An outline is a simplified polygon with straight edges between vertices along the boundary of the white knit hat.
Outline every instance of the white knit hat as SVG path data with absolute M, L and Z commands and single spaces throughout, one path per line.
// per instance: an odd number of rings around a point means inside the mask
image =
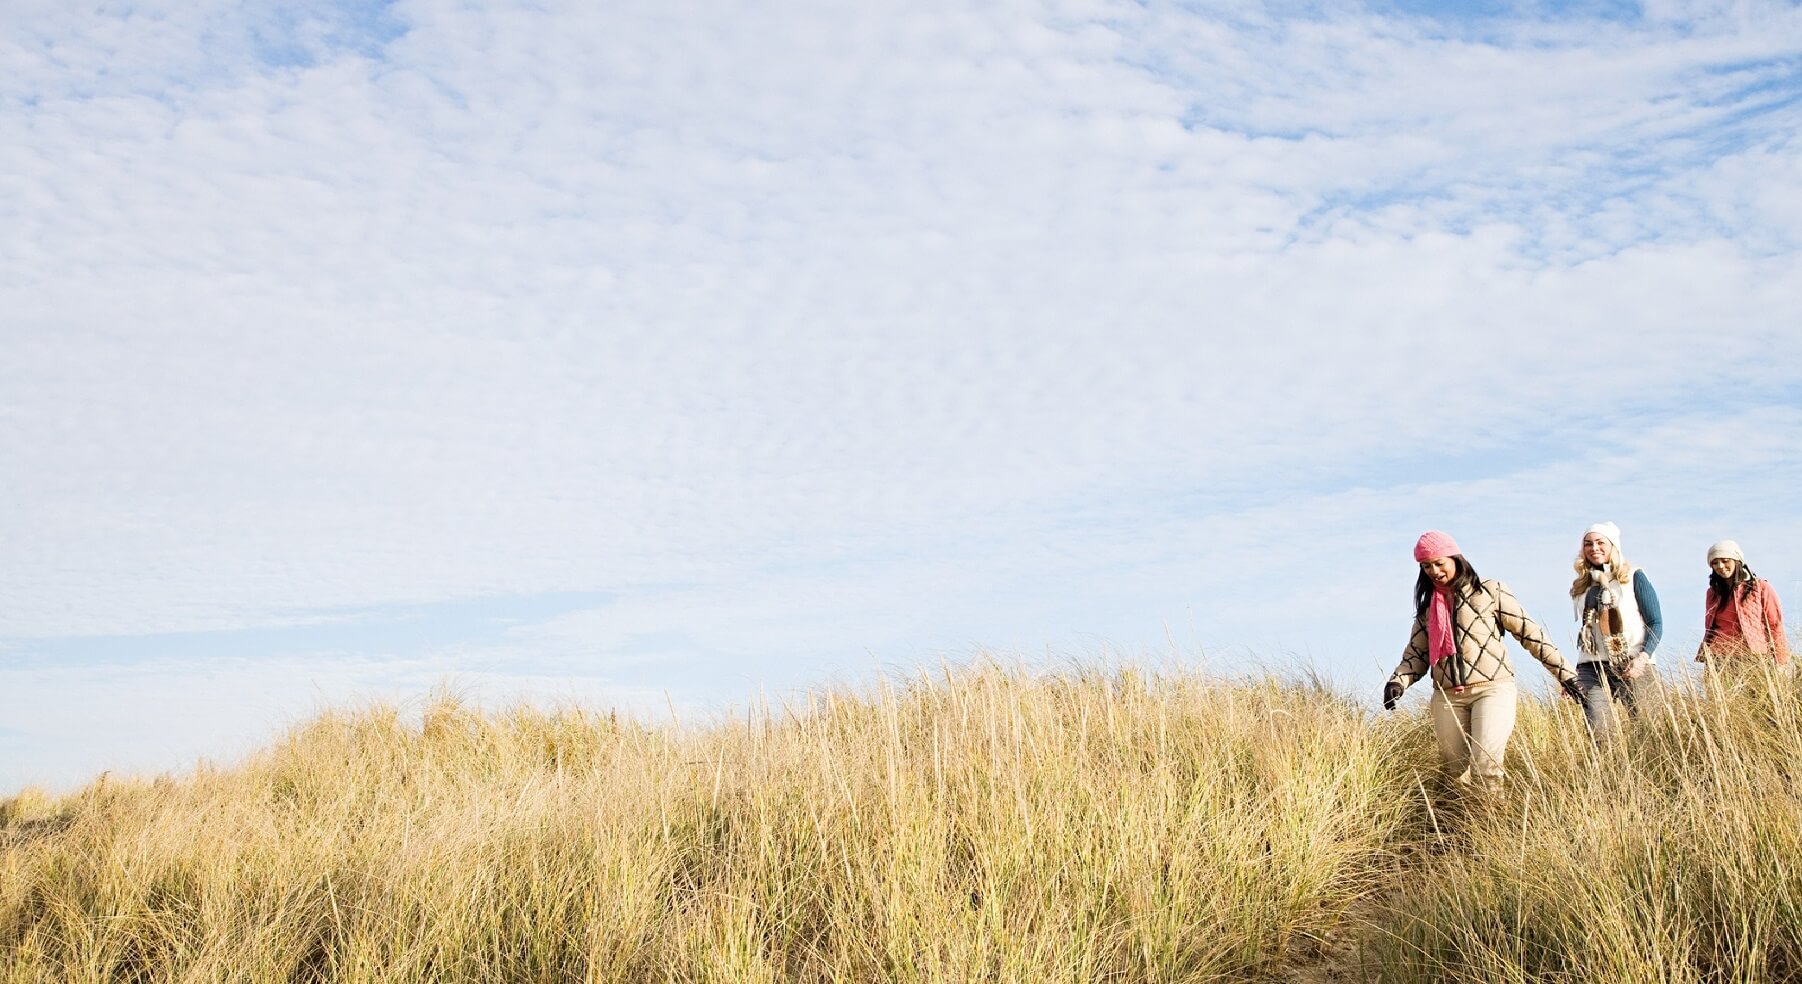
M 1621 547 L 1620 532 L 1618 525 L 1612 522 L 1599 522 L 1589 527 L 1585 532 L 1585 537 L 1591 533 L 1597 533 L 1605 537 L 1619 551 Z
M 1743 553 L 1739 545 L 1734 540 L 1724 539 L 1713 544 L 1709 549 L 1707 557 L 1710 563 L 1719 558 L 1729 558 L 1743 564 L 1745 561 Z

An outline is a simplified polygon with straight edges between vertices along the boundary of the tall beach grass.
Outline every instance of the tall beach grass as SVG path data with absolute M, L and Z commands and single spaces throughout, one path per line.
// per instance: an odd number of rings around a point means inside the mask
M 9 804 L 0 833 L 0 976 L 12 981 L 1206 981 L 1269 977 L 1318 957 L 1389 874 L 1385 847 L 1409 820 L 1415 725 L 1374 725 L 1366 709 L 1313 683 L 1215 681 L 1131 670 L 1040 676 L 989 664 L 857 693 L 831 691 L 688 733 L 651 729 L 576 710 L 488 714 L 440 697 L 415 724 L 391 706 L 324 714 L 241 767 L 159 782 L 100 782 L 63 801 Z
M 1776 981 L 1802 979 L 1802 692 L 1781 676 L 1753 671 L 1729 686 L 1680 686 L 1598 752 L 1572 706 L 1525 700 L 1503 791 L 1465 791 L 1437 776 L 1424 712 L 1380 715 L 1312 680 L 1223 680 L 1129 669 L 1038 674 L 987 663 L 858 692 L 835 690 L 690 730 L 652 728 L 576 709 L 487 713 L 442 694 L 411 715 L 386 705 L 322 714 L 240 766 L 154 781 L 98 780 L 68 798 L 25 793 L 0 804 L 0 980 L 20 982 L 307 981 Z
M 1440 842 L 1437 855 L 1398 882 L 1372 947 L 1382 979 L 1466 981 L 1556 981 L 1735 982 L 1802 980 L 1802 692 L 1787 675 L 1757 668 L 1668 688 L 1667 699 L 1633 721 L 1605 749 L 1594 748 L 1575 709 L 1534 703 L 1525 708 L 1512 752 L 1512 775 L 1506 793 L 1472 805 Z

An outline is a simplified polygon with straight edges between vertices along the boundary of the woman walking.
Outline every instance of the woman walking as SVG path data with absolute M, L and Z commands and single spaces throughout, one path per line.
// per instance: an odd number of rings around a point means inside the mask
M 1576 673 L 1502 582 L 1480 579 L 1449 534 L 1431 530 L 1420 537 L 1413 552 L 1420 569 L 1415 588 L 1415 615 L 1411 636 L 1400 663 L 1384 687 L 1384 709 L 1393 709 L 1408 686 L 1430 674 L 1434 688 L 1430 711 L 1442 765 L 1456 780 L 1494 786 L 1503 779 L 1505 750 L 1515 723 L 1518 699 L 1514 671 L 1504 645 L 1504 633 L 1511 634 L 1556 677 L 1567 696 L 1581 701 Z
M 1721 540 L 1709 548 L 1708 557 L 1711 574 L 1705 605 L 1704 637 L 1695 659 L 1718 668 L 1725 666 L 1747 666 L 1772 660 L 1779 666 L 1787 665 L 1790 656 L 1778 597 L 1769 582 L 1756 576 L 1746 564 L 1741 548 L 1734 540 Z
M 1579 625 L 1577 674 L 1586 721 L 1597 742 L 1607 741 L 1613 700 L 1620 700 L 1631 713 L 1641 709 L 1658 687 L 1653 655 L 1662 635 L 1662 615 L 1657 596 L 1646 574 L 1625 561 L 1621 551 L 1619 527 L 1610 521 L 1591 525 L 1585 532 L 1573 565 L 1576 575 L 1569 591 Z

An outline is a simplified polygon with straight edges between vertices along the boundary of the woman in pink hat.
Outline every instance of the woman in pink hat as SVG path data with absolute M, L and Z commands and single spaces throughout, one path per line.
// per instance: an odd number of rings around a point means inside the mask
M 1599 522 L 1586 529 L 1572 567 L 1576 574 L 1569 591 L 1578 625 L 1578 672 L 1586 721 L 1598 743 L 1607 741 L 1610 732 L 1612 704 L 1617 699 L 1634 713 L 1655 696 L 1659 682 L 1652 662 L 1664 628 L 1658 597 L 1645 572 L 1628 563 L 1622 554 L 1620 529 L 1614 522 Z
M 1504 633 L 1512 635 L 1557 678 L 1566 696 L 1582 701 L 1576 673 L 1547 638 L 1542 628 L 1527 616 L 1509 589 L 1499 581 L 1480 579 L 1450 535 L 1432 530 L 1420 536 L 1413 553 L 1420 569 L 1415 589 L 1416 616 L 1404 657 L 1384 687 L 1384 709 L 1393 709 L 1409 684 L 1430 674 L 1434 688 L 1430 711 L 1441 760 L 1448 773 L 1460 781 L 1496 785 L 1502 780 L 1505 748 L 1515 725 L 1518 698 L 1514 671 L 1504 646 Z

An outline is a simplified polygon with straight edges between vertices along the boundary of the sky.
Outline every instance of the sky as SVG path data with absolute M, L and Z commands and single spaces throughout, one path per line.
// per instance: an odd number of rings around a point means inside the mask
M 1699 638 L 1707 545 L 1726 536 L 1802 611 L 1802 460 L 1802 9 L 1792 2 L 1102 2 L 681 4 L 398 0 L 391 3 L 21 1 L 0 17 L 0 794 L 234 761 L 323 708 L 454 691 L 481 702 L 576 703 L 678 724 L 989 655 L 1037 668 L 1131 659 L 1221 675 L 1310 669 L 1373 702 L 1408 637 L 1415 536 L 1442 528 L 1568 644 L 1570 564 L 1585 527 L 1609 519 L 1659 591 L 1668 622 L 1660 670 L 1683 675 Z M 1515 649 L 1532 688 L 1548 677 Z

